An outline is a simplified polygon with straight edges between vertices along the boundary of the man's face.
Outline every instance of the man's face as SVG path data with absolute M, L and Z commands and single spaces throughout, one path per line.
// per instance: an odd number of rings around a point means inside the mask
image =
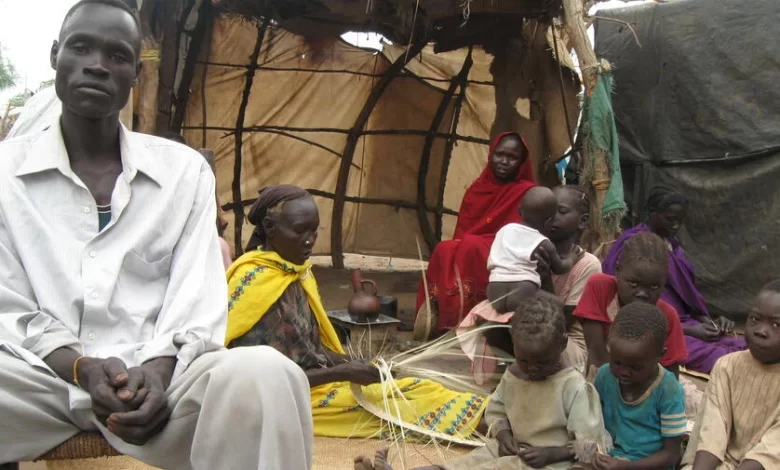
M 138 54 L 140 47 L 140 33 L 131 15 L 119 8 L 97 4 L 83 6 L 64 23 L 59 41 L 53 45 L 51 53 L 52 66 L 56 71 L 55 85 L 58 96 L 68 110 L 76 115 L 90 119 L 99 119 L 118 114 L 128 101 L 131 88 L 135 85 L 140 65 Z

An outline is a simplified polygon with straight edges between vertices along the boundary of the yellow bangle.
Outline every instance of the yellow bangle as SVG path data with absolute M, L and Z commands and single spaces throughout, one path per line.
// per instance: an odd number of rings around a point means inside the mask
M 73 366 L 73 383 L 80 388 L 82 388 L 78 378 L 78 366 L 81 360 L 86 358 L 86 356 L 80 356 L 74 361 Z

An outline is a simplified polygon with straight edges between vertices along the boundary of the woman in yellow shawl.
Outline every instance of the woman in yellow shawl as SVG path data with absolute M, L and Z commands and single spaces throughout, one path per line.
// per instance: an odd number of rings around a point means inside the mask
M 322 304 L 309 260 L 319 227 L 318 209 L 311 195 L 302 189 L 290 184 L 264 188 L 250 211 L 248 219 L 256 227 L 245 254 L 229 268 L 229 313 L 226 343 L 228 347 L 267 345 L 276 348 L 305 370 L 310 383 L 315 435 L 339 437 L 381 437 L 385 429 L 381 420 L 361 407 L 350 392 L 350 383 L 363 384 L 365 397 L 383 409 L 392 401 L 392 409 L 406 422 L 431 430 L 463 438 L 473 434 L 487 405 L 486 397 L 451 391 L 432 381 L 412 378 L 398 380 L 396 384 L 403 394 L 403 398 L 395 399 L 383 395 L 378 370 L 369 363 L 351 360 L 344 351 Z

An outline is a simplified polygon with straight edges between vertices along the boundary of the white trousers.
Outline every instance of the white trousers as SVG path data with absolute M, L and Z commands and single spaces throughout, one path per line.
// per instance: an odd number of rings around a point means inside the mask
M 305 373 L 297 366 L 271 347 L 247 347 L 205 354 L 194 361 L 169 387 L 167 394 L 172 413 L 170 421 L 161 433 L 142 447 L 130 445 L 108 432 L 97 420 L 91 410 L 70 410 L 67 384 L 6 352 L 0 350 L 0 463 L 33 460 L 82 431 L 99 431 L 119 451 L 155 467 L 178 470 L 309 470 L 312 464 L 313 432 L 309 386 Z

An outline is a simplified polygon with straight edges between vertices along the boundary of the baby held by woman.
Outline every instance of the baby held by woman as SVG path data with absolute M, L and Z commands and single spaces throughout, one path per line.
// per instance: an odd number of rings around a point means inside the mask
M 521 203 L 520 210 L 521 222 L 508 224 L 499 230 L 492 245 L 488 259 L 489 281 L 486 293 L 489 301 L 498 313 L 515 311 L 523 300 L 533 297 L 539 290 L 541 279 L 536 269 L 539 256 L 547 261 L 553 274 L 563 274 L 571 270 L 580 249 L 575 245 L 572 251 L 560 257 L 554 245 L 547 237 L 558 207 L 557 198 L 549 188 L 535 187 L 528 190 Z

